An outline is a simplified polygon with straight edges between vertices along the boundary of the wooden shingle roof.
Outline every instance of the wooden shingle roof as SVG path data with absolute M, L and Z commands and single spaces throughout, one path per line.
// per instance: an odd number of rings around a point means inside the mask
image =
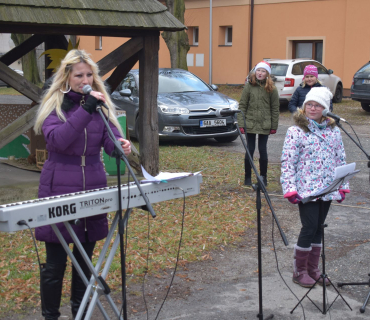
M 81 28 L 91 27 L 96 28 L 98 27 L 119 29 L 154 30 L 178 31 L 187 28 L 172 15 L 168 12 L 167 7 L 155 0 L 0 0 L 0 30 L 2 25 L 12 25 L 23 26 L 30 25 L 57 27 L 74 27 Z

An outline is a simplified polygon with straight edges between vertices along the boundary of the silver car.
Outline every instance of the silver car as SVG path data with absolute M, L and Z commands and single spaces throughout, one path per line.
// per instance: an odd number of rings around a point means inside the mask
M 158 116 L 158 131 L 160 140 L 183 140 L 205 138 L 214 138 L 216 141 L 224 143 L 234 141 L 238 136 L 238 132 L 234 121 L 235 115 L 222 116 L 216 111 L 224 109 L 230 110 L 235 110 L 239 108 L 239 102 L 221 93 L 217 92 L 217 86 L 214 85 L 210 86 L 193 74 L 187 71 L 181 69 L 159 68 L 159 85 L 157 98 Z M 131 136 L 139 138 L 139 72 L 136 68 L 130 71 L 118 87 L 111 95 L 113 102 L 121 109 L 126 111 L 127 125 Z
M 318 80 L 331 91 L 333 95 L 333 102 L 338 103 L 342 101 L 343 93 L 343 85 L 340 77 L 333 74 L 333 70 L 327 69 L 318 61 L 310 59 L 265 59 L 271 66 L 271 72 L 275 85 L 278 90 L 280 103 L 288 103 L 296 89 L 302 82 L 304 68 L 308 65 L 315 65 L 318 70 Z

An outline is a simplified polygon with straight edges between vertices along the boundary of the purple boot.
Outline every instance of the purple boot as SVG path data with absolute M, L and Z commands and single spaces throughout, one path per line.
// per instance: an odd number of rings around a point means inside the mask
M 302 248 L 296 245 L 294 247 L 294 261 L 293 265 L 294 269 L 293 276 L 293 282 L 298 284 L 303 287 L 309 288 L 313 286 L 315 284 L 315 280 L 311 278 L 308 274 L 307 267 L 307 263 L 308 257 L 312 249 L 311 247 L 309 248 Z
M 309 276 L 315 280 L 316 282 L 319 278 L 318 284 L 323 285 L 323 280 L 324 279 L 320 278 L 321 273 L 319 267 L 319 263 L 322 245 L 323 244 L 311 244 L 312 248 L 309 255 L 307 263 L 307 268 Z M 325 282 L 326 286 L 330 285 L 330 283 L 328 279 L 326 277 Z

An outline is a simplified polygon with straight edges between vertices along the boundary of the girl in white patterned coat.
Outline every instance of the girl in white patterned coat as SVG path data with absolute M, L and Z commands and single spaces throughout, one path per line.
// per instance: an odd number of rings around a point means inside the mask
M 318 278 L 322 285 L 321 273 L 318 267 L 321 249 L 321 226 L 325 221 L 332 199 L 341 202 L 345 199 L 345 194 L 350 192 L 347 184 L 343 185 L 336 191 L 306 203 L 302 204 L 300 200 L 309 196 L 316 191 L 324 188 L 332 183 L 334 179 L 335 168 L 345 164 L 345 153 L 339 128 L 333 119 L 322 115 L 324 108 L 329 111 L 332 94 L 326 87 L 317 87 L 308 92 L 302 108 L 295 113 L 294 118 L 296 125 L 289 128 L 286 134 L 281 160 L 281 181 L 284 197 L 294 204 L 298 204 L 302 226 L 298 241 L 294 249 L 294 264 L 293 281 L 304 287 L 312 287 Z M 330 283 L 325 278 L 326 284 Z

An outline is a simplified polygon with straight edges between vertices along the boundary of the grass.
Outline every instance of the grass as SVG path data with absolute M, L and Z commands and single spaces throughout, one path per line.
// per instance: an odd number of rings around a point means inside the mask
M 0 95 L 22 95 L 21 93 L 12 88 L 2 87 L 0 87 Z
M 200 194 L 186 198 L 186 205 L 182 246 L 180 253 L 180 266 L 184 266 L 188 262 L 211 259 L 210 251 L 237 243 L 246 230 L 254 225 L 255 212 L 254 197 L 249 197 L 242 185 L 244 154 L 225 152 L 220 149 L 205 146 L 199 147 L 160 145 L 160 171 L 194 172 L 202 170 L 203 180 Z M 149 272 L 156 273 L 175 266 L 177 251 L 180 237 L 182 216 L 182 198 L 152 205 L 158 218 L 149 218 L 147 212 L 134 208 L 130 218 L 127 233 L 128 241 L 126 261 L 127 265 L 127 273 L 130 279 L 140 279 L 146 269 L 146 261 L 149 241 Z M 39 302 L 39 271 L 34 247 L 29 231 L 23 231 L 12 234 L 0 232 L 0 238 L 2 257 L 0 264 L 0 307 L 3 312 L 20 312 L 24 309 L 36 306 Z M 0 204 L 35 198 L 37 194 L 37 186 L 19 186 L 0 188 Z M 117 252 L 107 281 L 112 289 L 120 291 L 120 270 L 119 255 Z M 63 302 L 68 303 L 70 288 L 70 279 L 71 267 L 68 263 L 63 290 Z M 41 261 L 45 262 L 45 249 L 43 243 L 38 243 Z M 101 240 L 93 257 L 95 261 L 103 244 Z M 111 212 L 109 216 L 110 221 L 114 216 Z M 148 227 L 151 235 L 148 240 Z
M 238 101 L 240 101 L 241 95 L 244 85 L 236 86 L 220 85 L 219 88 L 219 92 L 220 92 Z
M 354 125 L 369 124 L 370 120 L 370 112 L 367 112 L 362 109 L 360 102 L 355 101 L 350 99 L 343 99 L 341 103 L 337 103 L 333 105 L 333 111 L 334 113 L 351 122 L 352 125 Z

